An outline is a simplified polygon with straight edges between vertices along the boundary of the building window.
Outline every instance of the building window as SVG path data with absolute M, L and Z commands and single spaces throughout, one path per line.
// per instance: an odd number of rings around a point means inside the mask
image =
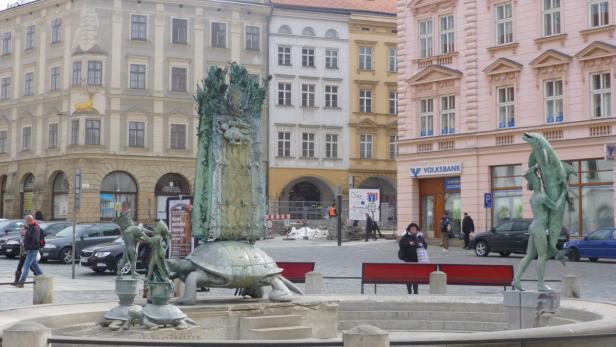
M 330 48 L 325 50 L 325 64 L 327 69 L 338 69 L 338 51 L 339 50 Z
M 100 145 L 100 120 L 92 120 L 90 119 L 86 121 L 85 144 L 88 145 Z
M 50 71 L 50 91 L 55 91 L 60 90 L 61 86 L 61 84 L 60 67 L 52 67 Z
M 441 134 L 446 135 L 455 133 L 455 96 L 443 96 L 440 98 L 441 102 L 440 104 L 441 122 Z
M 315 107 L 315 85 L 313 84 L 302 84 L 302 107 Z
M 610 20 L 609 19 L 610 14 L 609 13 L 609 0 L 590 0 L 589 4 L 590 8 L 590 27 L 592 28 L 604 26 L 609 25 Z
M 131 15 L 131 40 L 147 41 L 147 16 L 143 15 Z
M 4 77 L 6 78 L 2 78 L 1 82 L 0 95 L 0 99 L 3 100 L 7 100 L 11 98 L 11 78 L 9 77 Z
M 187 36 L 188 20 L 175 18 L 172 21 L 172 43 L 181 44 L 187 44 L 188 40 L 187 41 Z
M 34 84 L 33 76 L 33 72 L 29 72 L 25 74 L 24 85 L 24 96 L 33 96 L 33 89 L 34 91 L 33 82 Z
M 314 148 L 315 144 L 314 140 L 315 138 L 315 134 L 313 133 L 302 133 L 302 157 L 305 158 L 313 158 L 315 157 L 315 153 Z
M 291 139 L 290 141 L 291 133 L 289 132 L 283 131 L 279 131 L 281 132 L 278 132 L 278 140 L 277 142 L 278 154 L 276 154 L 280 157 L 290 157 L 290 153 Z
M 302 66 L 305 67 L 315 67 L 315 52 L 314 48 L 302 48 Z
M 398 71 L 397 58 L 397 48 L 391 47 L 389 48 L 388 49 L 388 71 L 391 72 L 396 72 Z
M 22 130 L 22 151 L 30 151 L 31 149 L 31 132 L 32 128 L 30 127 L 24 127 Z
M 397 157 L 399 152 L 397 143 L 398 139 L 398 135 L 392 135 L 390 136 L 389 137 L 389 159 L 393 160 Z
M 130 121 L 129 124 L 129 147 L 144 147 L 145 131 L 145 122 L 138 122 Z
M 246 50 L 250 50 L 259 51 L 260 49 L 260 27 L 258 26 L 246 26 L 245 30 Z
M 211 27 L 211 46 L 213 47 L 226 48 L 226 23 L 212 22 Z
M 363 70 L 371 70 L 372 68 L 372 48 L 363 46 L 359 48 L 359 68 Z
M 454 35 L 454 19 L 453 15 L 449 15 L 445 16 L 440 16 L 440 54 L 446 54 L 454 52 L 455 48 Z
M 433 33 L 432 26 L 432 20 L 425 20 L 419 22 L 419 30 L 420 58 L 427 58 L 432 56 L 433 46 L 432 31 Z
M 132 177 L 125 172 L 115 171 L 105 176 L 100 185 L 100 216 L 101 220 L 110 220 L 117 216 L 116 206 L 120 206 L 126 208 L 130 211 L 130 218 L 134 220 L 137 219 L 137 208 L 136 201 L 138 201 L 137 196 L 137 185 Z
M 508 44 L 513 42 L 513 27 L 512 4 L 510 3 L 506 3 L 495 6 L 496 14 L 496 28 L 497 44 L 499 45 Z
M 278 46 L 278 65 L 285 65 L 290 66 L 291 64 L 291 47 L 289 46 Z
M 325 144 L 326 148 L 326 158 L 330 159 L 334 159 L 338 158 L 338 135 L 336 134 L 326 134 Z
M 73 86 L 77 86 L 81 85 L 82 81 L 81 78 L 82 67 L 82 63 L 79 61 L 73 63 L 72 78 L 72 84 Z
M 102 62 L 100 61 L 89 61 L 88 64 L 88 71 L 87 84 L 89 85 L 93 85 L 98 86 L 102 85 Z
M 544 85 L 545 113 L 546 121 L 548 124 L 553 123 L 559 123 L 563 122 L 563 93 L 562 80 L 553 80 L 551 81 L 546 81 Z
M 130 89 L 145 89 L 146 77 L 146 65 L 140 64 L 130 64 L 130 86 L 129 84 Z
M 561 6 L 560 4 L 561 0 L 543 0 L 543 35 L 548 36 L 557 35 L 561 33 Z
M 591 75 L 591 97 L 592 117 L 596 118 L 603 117 L 607 117 L 611 116 L 611 73 L 600 73 Z
M 491 168 L 491 183 L 493 198 L 492 219 L 493 225 L 497 226 L 511 219 L 522 218 L 523 212 L 522 187 L 523 186 L 522 165 L 510 165 L 508 166 L 496 166 Z
M 505 128 L 511 128 L 515 127 L 514 97 L 514 87 L 511 86 L 507 87 L 503 87 L 497 88 L 497 100 L 498 122 L 498 128 L 502 129 Z
M 397 115 L 398 113 L 398 95 L 397 91 L 390 91 L 389 94 L 389 114 L 393 115 Z
M 71 126 L 70 141 L 70 145 L 78 145 L 79 143 L 79 133 L 80 123 L 79 119 L 76 119 L 71 121 Z
M 188 69 L 184 68 L 173 67 L 172 70 L 172 83 L 171 90 L 175 92 L 186 92 L 187 90 L 187 70 Z
M 569 189 L 569 196 L 572 203 L 570 207 L 565 209 L 565 215 L 563 219 L 563 226 L 568 229 L 569 233 L 580 236 L 589 231 L 604 228 L 611 228 L 614 226 L 613 207 L 614 202 L 613 173 L 613 162 L 600 159 L 589 159 L 587 160 L 579 160 L 567 162 L 575 168 L 578 176 L 571 176 L 568 183 Z
M 372 111 L 372 91 L 370 90 L 360 90 L 359 111 L 363 113 L 371 113 Z
M 372 159 L 373 139 L 373 135 L 371 134 L 361 134 L 360 137 L 360 159 Z
M 10 55 L 12 52 L 12 37 L 11 32 L 4 32 L 6 33 L 2 33 L 2 55 L 5 56 Z
M 170 145 L 171 149 L 178 149 L 182 150 L 186 149 L 186 124 L 171 124 Z
M 49 149 L 53 149 L 58 147 L 58 123 L 52 123 L 54 124 L 49 124 L 48 129 L 48 147 Z
M 57 18 L 53 20 L 52 19 L 51 25 L 52 29 L 51 36 L 51 43 L 53 44 L 61 42 L 62 30 L 62 20 L 61 18 Z
M 329 85 L 325 85 L 325 107 L 328 108 L 337 108 L 338 106 L 338 86 Z
M 429 136 L 433 136 L 433 99 L 428 98 L 426 99 L 420 99 L 419 106 L 420 130 L 420 136 L 422 137 Z
M 26 50 L 35 48 L 35 25 L 30 25 L 26 27 L 25 40 L 25 48 Z
M 291 83 L 284 83 L 280 82 L 279 84 L 278 82 L 278 105 L 291 106 Z
M 6 130 L 1 130 L 0 133 L 0 153 L 3 154 L 7 153 L 8 147 L 7 149 L 8 139 L 8 131 Z

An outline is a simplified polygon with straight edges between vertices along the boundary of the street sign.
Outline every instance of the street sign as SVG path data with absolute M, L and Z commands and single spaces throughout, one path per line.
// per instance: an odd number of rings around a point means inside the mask
M 484 208 L 492 208 L 492 193 L 484 193 Z
M 605 151 L 604 158 L 605 160 L 614 161 L 616 156 L 616 144 L 605 144 Z
M 76 168 L 75 170 L 74 181 L 74 207 L 77 209 L 81 208 L 80 207 L 80 198 L 82 177 L 81 170 Z
M 267 219 L 269 220 L 266 220 L 266 228 L 268 229 L 272 229 L 273 225 L 273 221 L 271 219 Z
M 368 211 L 372 213 L 376 212 L 377 207 L 375 202 L 368 202 L 367 205 Z

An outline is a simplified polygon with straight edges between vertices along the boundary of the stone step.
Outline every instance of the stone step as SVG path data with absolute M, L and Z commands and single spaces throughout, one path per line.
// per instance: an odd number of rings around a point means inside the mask
M 499 322 L 486 322 L 464 321 L 436 321 L 414 320 L 347 320 L 338 322 L 339 331 L 347 330 L 359 325 L 368 324 L 387 331 L 463 331 L 468 332 L 491 331 L 500 331 L 507 330 L 507 324 Z
M 288 327 L 269 328 L 253 329 L 249 330 L 250 337 L 245 339 L 260 340 L 283 340 L 304 339 L 312 337 L 312 328 L 307 326 L 286 326 Z
M 491 313 L 504 313 L 502 303 L 494 304 L 460 303 L 450 302 L 446 303 L 412 302 L 376 302 L 369 301 L 365 302 L 339 302 L 339 312 L 344 311 L 354 312 L 357 311 L 432 311 L 455 312 L 478 312 L 476 311 Z
M 338 315 L 338 319 L 343 321 L 346 320 L 416 320 L 439 321 L 464 321 L 487 322 L 504 322 L 504 314 L 491 312 L 457 312 L 435 311 L 339 311 Z
M 277 328 L 297 326 L 301 326 L 303 322 L 303 317 L 300 315 L 277 315 L 273 316 L 265 316 L 243 317 L 240 318 L 240 329 L 243 330 L 257 329 L 270 328 Z

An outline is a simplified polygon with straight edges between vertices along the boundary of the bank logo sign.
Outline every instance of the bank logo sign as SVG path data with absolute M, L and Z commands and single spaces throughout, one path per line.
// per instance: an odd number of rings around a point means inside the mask
M 462 163 L 455 163 L 453 164 L 435 165 L 419 166 L 410 168 L 410 176 L 414 178 L 426 177 L 433 176 L 446 176 L 458 174 L 462 174 Z

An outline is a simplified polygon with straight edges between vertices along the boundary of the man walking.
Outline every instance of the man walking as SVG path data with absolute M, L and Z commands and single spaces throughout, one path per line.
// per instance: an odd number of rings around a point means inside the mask
M 376 240 L 376 236 L 373 235 L 373 228 L 374 224 L 373 220 L 370 215 L 371 214 L 366 213 L 366 218 L 365 237 L 365 242 L 369 242 L 368 241 L 370 237 L 374 237 L 374 240 Z
M 448 245 L 449 233 L 451 230 L 451 222 L 448 216 L 448 213 L 449 212 L 445 211 L 440 221 L 441 237 L 442 242 L 441 246 L 443 251 L 447 251 L 448 249 Z
M 470 233 L 474 232 L 475 230 L 474 223 L 473 219 L 469 216 L 467 212 L 465 212 L 464 215 L 462 223 L 462 228 L 464 239 L 464 249 L 470 249 Z
M 26 258 L 24 264 L 24 269 L 19 281 L 22 285 L 26 281 L 30 267 L 36 276 L 43 274 L 37 262 L 37 257 L 40 246 L 40 236 L 41 232 L 39 226 L 31 215 L 27 215 L 25 218 L 26 225 L 22 231 L 21 231 L 24 238 L 24 249 L 26 253 Z

